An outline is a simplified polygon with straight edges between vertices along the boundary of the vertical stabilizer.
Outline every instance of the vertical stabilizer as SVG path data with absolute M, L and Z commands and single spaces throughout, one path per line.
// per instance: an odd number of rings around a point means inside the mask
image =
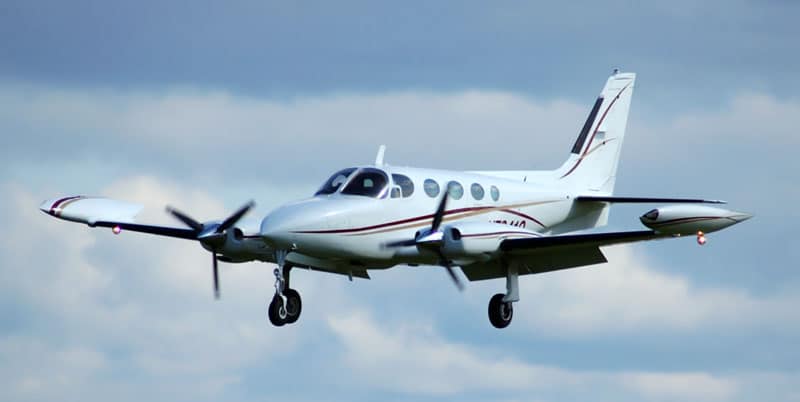
M 596 101 L 572 148 L 570 156 L 557 172 L 557 180 L 582 193 L 593 194 L 612 195 L 620 153 L 624 139 L 635 79 L 635 73 L 614 73 L 607 81 L 600 95 Z

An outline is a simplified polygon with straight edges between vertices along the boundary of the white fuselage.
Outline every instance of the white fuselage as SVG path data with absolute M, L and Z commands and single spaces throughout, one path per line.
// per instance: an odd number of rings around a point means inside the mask
M 382 245 L 395 241 L 414 238 L 417 231 L 430 227 L 434 211 L 449 183 L 456 182 L 464 189 L 460 197 L 452 197 L 457 191 L 452 188 L 443 221 L 443 227 L 456 223 L 466 238 L 487 240 L 487 250 L 496 250 L 497 243 L 507 238 L 538 236 L 579 215 L 573 208 L 572 196 L 541 183 L 536 184 L 475 173 L 402 167 L 362 167 L 350 176 L 350 181 L 363 169 L 380 169 L 388 175 L 403 175 L 413 183 L 413 193 L 402 195 L 399 189 L 393 191 L 396 181 L 392 179 L 377 197 L 343 194 L 341 190 L 348 184 L 342 183 L 335 192 L 285 205 L 270 213 L 262 222 L 261 233 L 277 249 L 288 249 L 305 256 L 328 261 L 336 261 L 344 268 L 355 263 L 370 268 L 385 268 L 401 263 L 433 263 L 436 257 L 415 247 L 389 248 Z M 436 183 L 439 191 L 426 191 L 426 181 Z

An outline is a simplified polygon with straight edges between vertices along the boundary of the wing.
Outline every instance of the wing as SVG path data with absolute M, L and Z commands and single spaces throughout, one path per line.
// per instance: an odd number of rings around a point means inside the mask
M 93 224 L 87 224 L 92 227 L 98 227 L 119 228 L 113 230 L 121 230 L 137 232 L 176 238 L 191 240 L 197 240 L 197 234 L 194 230 L 179 228 L 140 224 L 116 221 L 98 221 Z
M 120 230 L 125 230 L 170 237 L 195 240 L 198 232 L 190 229 L 139 224 L 135 222 L 135 217 L 141 210 L 143 206 L 135 203 L 98 197 L 74 196 L 61 198 L 45 201 L 40 206 L 40 210 L 49 215 L 64 220 L 86 224 L 92 227 L 103 227 L 114 228 L 116 234 Z
M 235 227 L 241 219 L 253 206 L 252 202 L 248 203 L 224 220 L 218 221 L 198 222 L 181 212 L 168 207 L 169 213 L 184 223 L 188 227 L 174 227 L 143 224 L 135 221 L 136 216 L 144 206 L 135 203 L 99 197 L 74 196 L 60 198 L 46 201 L 40 205 L 40 211 L 59 219 L 85 224 L 91 227 L 100 227 L 111 228 L 115 234 L 125 231 L 129 231 L 161 236 L 198 241 L 211 247 L 220 260 L 228 262 L 244 262 L 253 260 L 272 261 L 272 251 L 258 234 L 258 225 L 247 225 Z M 230 228 L 234 236 L 226 235 Z
M 662 239 L 675 236 L 666 234 L 661 234 L 651 230 L 640 231 L 618 232 L 553 236 L 505 240 L 500 244 L 501 258 L 482 263 L 473 264 L 462 267 L 464 274 L 472 281 L 505 277 L 506 273 L 501 261 L 502 259 L 511 260 L 519 264 L 519 275 L 534 274 L 584 266 L 608 262 L 599 247 L 620 244 Z

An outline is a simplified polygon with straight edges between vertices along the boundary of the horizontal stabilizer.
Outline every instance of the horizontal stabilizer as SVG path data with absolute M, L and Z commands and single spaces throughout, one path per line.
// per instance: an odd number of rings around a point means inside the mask
M 693 199 L 675 198 L 661 198 L 639 197 L 626 197 L 604 196 L 580 196 L 575 198 L 575 201 L 582 202 L 596 202 L 619 203 L 695 203 L 718 204 L 726 204 L 726 201 L 718 200 Z

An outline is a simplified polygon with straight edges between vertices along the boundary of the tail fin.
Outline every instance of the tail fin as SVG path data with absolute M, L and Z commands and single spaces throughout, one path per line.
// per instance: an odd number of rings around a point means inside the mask
M 556 179 L 579 191 L 593 194 L 608 195 L 613 194 L 617 168 L 626 128 L 635 79 L 635 73 L 621 73 L 615 72 L 607 81 L 600 95 L 594 104 L 566 162 L 556 172 Z

